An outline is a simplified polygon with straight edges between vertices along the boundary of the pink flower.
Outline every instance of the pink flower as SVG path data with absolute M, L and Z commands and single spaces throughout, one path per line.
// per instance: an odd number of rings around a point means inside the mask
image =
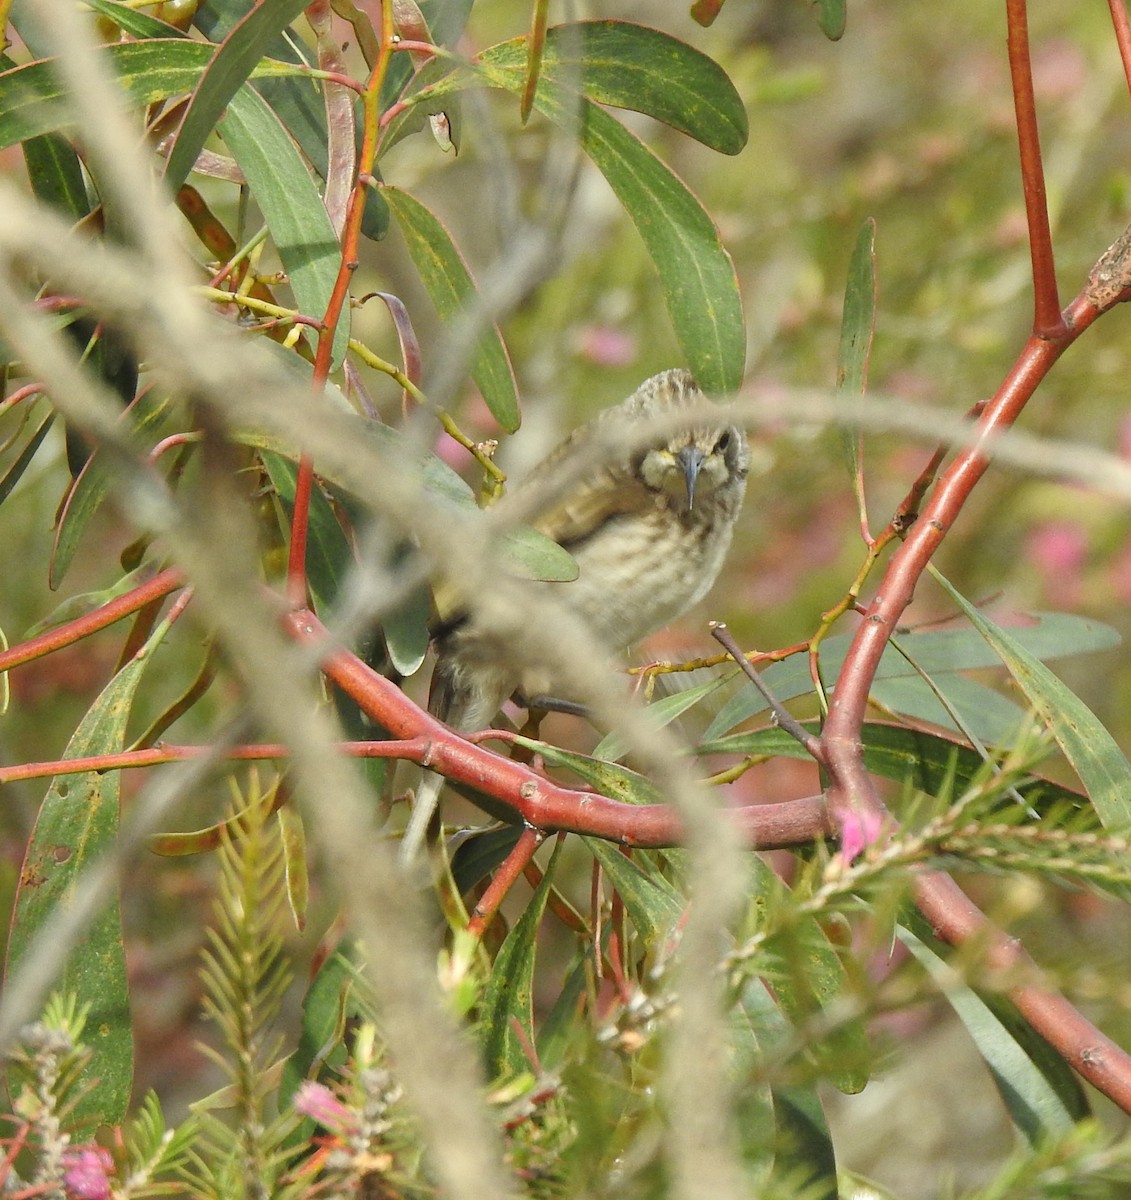
M 355 1114 L 325 1085 L 312 1081 L 305 1081 L 299 1087 L 292 1102 L 296 1112 L 311 1119 L 333 1133 L 343 1135 L 352 1132 L 356 1125 Z
M 109 1200 L 111 1193 L 111 1176 L 113 1161 L 109 1152 L 104 1148 L 94 1145 L 70 1147 L 63 1154 L 64 1180 L 68 1196 L 78 1200 Z
M 882 829 L 882 816 L 869 810 L 860 811 L 850 810 L 841 816 L 841 854 L 846 864 L 850 864 L 866 849 L 878 840 Z

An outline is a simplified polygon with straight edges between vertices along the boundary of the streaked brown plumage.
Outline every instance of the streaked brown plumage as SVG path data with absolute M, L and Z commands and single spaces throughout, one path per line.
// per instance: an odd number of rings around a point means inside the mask
M 606 410 L 572 434 L 501 503 L 533 503 L 548 474 L 564 463 L 583 462 L 596 440 L 619 435 L 637 447 L 617 460 L 582 471 L 563 496 L 535 515 L 529 523 L 570 551 L 580 568 L 574 582 L 533 585 L 550 589 L 586 625 L 596 641 L 617 654 L 680 617 L 709 591 L 721 568 L 744 496 L 749 454 L 744 433 L 732 424 L 700 424 L 672 431 L 671 417 L 682 408 L 703 407 L 708 403 L 688 371 L 670 370 L 646 380 L 622 405 Z M 476 625 L 473 618 L 455 624 L 438 640 L 429 709 L 460 730 L 484 727 L 512 692 L 528 699 L 546 696 L 572 701 L 544 667 L 534 669 L 509 660 L 506 648 Z M 426 775 L 405 839 L 406 855 L 415 853 L 443 782 Z M 641 426 L 664 419 L 655 444 L 640 444 Z

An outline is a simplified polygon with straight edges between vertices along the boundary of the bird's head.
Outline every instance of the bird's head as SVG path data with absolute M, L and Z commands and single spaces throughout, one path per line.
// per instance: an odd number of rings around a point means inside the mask
M 698 424 L 690 428 L 672 433 L 660 444 L 645 450 L 639 459 L 638 474 L 648 487 L 675 497 L 688 512 L 693 511 L 697 500 L 703 503 L 724 489 L 745 479 L 749 463 L 749 451 L 742 429 L 728 424 Z M 637 393 L 639 400 L 637 418 L 668 418 L 681 407 L 705 408 L 709 402 L 686 370 L 671 370 L 648 380 Z

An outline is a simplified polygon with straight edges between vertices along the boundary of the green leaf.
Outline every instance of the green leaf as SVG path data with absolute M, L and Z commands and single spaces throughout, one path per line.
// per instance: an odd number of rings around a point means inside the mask
M 1098 719 L 1026 646 L 1022 635 L 1028 631 L 1007 632 L 994 624 L 936 572 L 932 572 L 1006 666 L 1029 703 L 1051 730 L 1060 748 L 1079 777 L 1105 827 L 1123 830 L 1131 828 L 1131 766 L 1112 736 Z
M 950 673 L 931 677 L 938 694 L 920 676 L 878 680 L 869 695 L 873 702 L 911 719 L 930 723 L 952 732 L 963 733 L 942 703 L 941 695 L 961 718 L 963 725 L 985 745 L 1002 746 L 1011 743 L 1024 719 L 1024 710 L 987 685 L 958 674 Z
M 740 292 L 734 266 L 709 215 L 680 179 L 632 134 L 601 108 L 548 77 L 541 79 L 534 106 L 547 117 L 578 136 L 585 151 L 607 179 L 640 234 L 658 272 L 679 345 L 701 386 L 710 393 L 736 392 L 744 375 L 746 339 Z M 490 66 L 488 51 L 477 65 L 452 69 L 448 63 L 420 72 L 418 96 L 430 106 L 438 103 L 445 94 L 480 83 L 520 92 L 523 84 L 523 70 Z
M 445 227 L 426 207 L 408 193 L 387 185 L 380 190 L 399 226 L 407 248 L 423 284 L 442 321 L 451 328 L 466 315 L 476 301 L 476 288 L 468 269 Z M 516 386 L 508 355 L 498 327 L 492 322 L 477 342 L 470 371 L 492 414 L 504 430 L 511 433 L 518 428 L 521 420 Z
M 299 309 L 307 315 L 321 320 L 327 309 L 341 266 L 341 248 L 324 205 L 306 166 L 278 118 L 254 89 L 245 86 L 232 99 L 219 129 L 243 172 L 262 213 L 291 283 Z M 348 304 L 344 306 L 335 332 L 332 366 L 339 367 L 349 346 L 350 312 Z
M 871 1052 L 865 1020 L 861 1013 L 832 1025 L 823 1019 L 834 1011 L 838 1002 L 851 1004 L 850 981 L 840 954 L 815 916 L 797 913 L 784 881 L 756 855 L 749 859 L 750 882 L 748 890 L 753 911 L 764 913 L 793 909 L 779 924 L 766 943 L 765 952 L 771 965 L 766 971 L 776 1004 L 795 1030 L 794 1041 L 804 1046 L 805 1058 L 816 1065 L 816 1073 L 843 1092 L 854 1095 L 867 1084 Z M 811 1027 L 827 1025 L 816 1037 Z
M 866 393 L 868 366 L 874 337 L 876 306 L 875 220 L 871 217 L 864 222 L 857 239 L 850 262 L 844 302 L 837 366 L 837 390 L 856 396 Z M 860 512 L 865 513 L 863 494 L 860 490 L 860 432 L 847 428 L 840 433 L 851 477 L 857 487 Z
M 622 899 L 629 917 L 647 950 L 656 950 L 669 935 L 683 915 L 685 901 L 670 881 L 661 874 L 648 854 L 642 852 L 628 858 L 619 847 L 601 839 L 584 837 L 585 843 Z
M 846 10 L 846 0 L 810 0 L 815 3 L 818 10 L 818 20 L 821 30 L 829 40 L 836 41 L 842 37 L 845 31 L 847 15 Z
M 67 141 L 57 134 L 47 134 L 24 141 L 23 148 L 30 184 L 36 197 L 77 221 L 89 213 L 90 205 L 78 155 Z
M 135 37 L 141 39 L 170 37 L 175 38 L 185 38 L 185 34 L 175 27 L 140 10 L 131 8 L 117 0 L 88 0 L 89 7 L 98 13 L 111 19 L 123 30 Z
M 316 484 L 312 489 L 309 512 L 307 555 L 307 576 L 317 609 L 323 615 L 327 614 L 340 595 L 343 579 L 353 563 L 352 549 L 330 503 Z M 295 462 L 268 451 L 260 451 L 260 458 L 289 520 L 293 517 L 297 470 Z
M 693 373 L 705 391 L 725 394 L 737 391 L 745 371 L 746 331 L 737 276 L 731 259 L 710 216 L 682 181 L 637 138 L 606 112 L 588 101 L 572 99 L 559 89 L 553 91 L 544 83 L 536 96 L 536 108 L 568 129 L 579 124 L 581 145 L 606 178 L 642 238 L 660 278 L 666 303 L 679 344 Z
M 564 767 L 611 799 L 630 804 L 646 804 L 667 803 L 667 798 L 656 785 L 645 777 L 624 767 L 595 756 L 584 755 L 518 735 L 513 739 L 515 743 L 538 754 L 549 766 Z
M 382 626 L 385 643 L 391 663 L 400 676 L 407 678 L 415 674 L 423 663 L 431 637 L 430 627 L 431 613 L 430 593 L 426 587 L 417 588 L 406 603 L 386 616 Z
M 432 454 L 422 451 L 399 431 L 391 427 L 365 421 L 357 417 L 357 435 L 359 439 L 371 439 L 382 453 L 396 457 L 401 465 L 415 460 L 421 473 L 422 485 L 433 502 L 448 505 L 462 514 L 480 514 L 471 489 L 452 469 Z M 527 526 L 504 531 L 499 540 L 499 555 L 508 571 L 519 577 L 549 582 L 570 582 L 578 577 L 577 564 L 568 553 L 545 535 Z M 294 461 L 298 459 L 298 450 L 265 431 L 239 430 L 232 434 L 236 440 L 263 453 L 275 453 Z M 331 471 L 318 471 L 324 482 L 363 508 L 341 479 Z M 295 371 L 302 370 L 309 379 L 310 366 L 296 355 L 280 350 L 282 357 L 294 360 Z M 269 352 L 277 348 L 274 343 L 265 342 Z M 331 391 L 341 400 L 341 393 L 331 387 Z
M 862 729 L 863 755 L 865 766 L 870 773 L 899 782 L 927 795 L 943 796 L 964 791 L 986 767 L 983 758 L 970 747 L 942 735 L 886 723 L 868 722 Z M 734 734 L 702 743 L 695 748 L 697 754 L 710 755 L 723 753 L 810 760 L 809 753 L 781 728 L 773 726 L 748 733 Z M 1069 805 L 1078 810 L 1088 810 L 1086 798 L 1079 793 L 1047 779 L 1036 777 L 1015 786 L 1026 803 L 1042 811 L 1057 805 Z M 819 730 L 816 722 L 804 722 L 805 726 L 815 733 Z
M 707 696 L 713 693 L 735 676 L 732 674 L 720 674 L 700 684 L 672 693 L 648 705 L 646 711 L 648 718 L 659 728 L 665 727 L 691 709 Z M 595 757 L 615 761 L 624 756 L 631 749 L 627 740 L 614 730 L 605 736 L 593 752 Z
M 92 772 L 54 777 L 41 806 L 20 874 L 9 939 L 5 976 L 10 977 L 36 949 L 39 936 L 47 929 L 56 910 L 74 905 L 76 888 L 84 871 L 114 847 L 119 821 L 120 772 Z M 98 1085 L 80 1100 L 75 1116 L 115 1125 L 124 1119 L 130 1097 L 133 1068 L 133 1048 L 120 902 L 116 892 L 89 924 L 69 956 L 56 987 L 91 1005 L 85 1038 L 93 1054 L 88 1070 L 90 1082 Z M 148 660 L 148 649 L 134 658 L 116 674 L 90 708 L 68 743 L 64 758 L 79 758 L 122 751 L 125 743 L 127 723 L 136 688 Z
M 580 576 L 577 562 L 569 552 L 546 535 L 528 526 L 519 526 L 503 532 L 500 541 L 500 553 L 511 571 L 520 577 L 547 582 L 572 582 Z
M 327 120 L 323 94 L 308 75 L 304 77 L 264 78 L 257 83 L 256 89 L 286 127 L 318 175 L 324 180 L 328 171 Z M 219 42 L 224 40 L 253 7 L 249 0 L 209 0 L 197 12 L 193 23 L 210 41 Z M 377 241 L 385 236 L 389 221 L 388 211 L 378 192 L 371 188 L 366 193 L 362 225 L 362 234 Z M 294 44 L 283 36 L 277 35 L 264 41 L 259 48 L 264 56 L 282 63 L 303 64 L 304 60 Z M 408 55 L 394 55 L 394 61 L 404 59 Z
M 139 107 L 191 91 L 209 59 L 212 47 L 200 43 L 171 37 L 113 45 L 102 49 L 129 102 Z M 0 74 L 0 148 L 57 130 L 71 122 L 68 96 L 64 87 L 57 79 L 50 61 L 37 61 Z
M 272 4 L 257 5 L 241 20 L 220 46 L 198 81 L 177 131 L 165 168 L 165 179 L 170 190 L 175 191 L 185 180 L 205 142 L 229 103 L 265 54 L 267 46 L 304 10 L 306 0 L 275 0 Z
M 943 674 L 1002 665 L 1000 657 L 976 631 L 959 629 L 912 631 L 898 634 L 896 639 L 903 653 L 891 646 L 886 648 L 876 675 L 877 679 L 916 677 L 921 670 L 934 678 Z M 1040 612 L 1027 615 L 1035 624 L 1011 630 L 1015 640 L 1037 658 L 1048 659 L 1108 649 L 1120 644 L 1120 637 L 1113 629 L 1100 623 L 1070 614 Z M 765 683 L 779 700 L 784 702 L 813 691 L 806 656 L 800 655 L 769 667 L 761 674 Z M 703 736 L 712 739 L 766 708 L 765 701 L 752 685 L 741 690 L 723 706 Z M 852 640 L 851 635 L 838 635 L 826 640 L 821 647 L 821 670 L 827 683 L 835 683 Z
M 513 1021 L 525 1032 L 528 1046 L 534 1044 L 533 1017 L 533 981 L 537 936 L 550 890 L 553 873 L 562 844 L 559 839 L 540 883 L 507 936 L 497 955 L 484 991 L 481 1010 L 481 1027 L 488 1074 L 493 1078 L 510 1078 L 530 1071 L 532 1067 L 524 1051 L 522 1042 L 511 1025 Z
M 790 1177 L 807 1200 L 837 1200 L 839 1195 L 835 1152 L 816 1084 L 801 1084 L 771 1087 L 777 1128 L 775 1138 L 775 1176 L 785 1168 L 791 1172 Z
M 301 1030 L 297 1047 L 284 1065 L 279 1097 L 281 1106 L 289 1103 L 300 1083 L 320 1076 L 325 1068 L 339 1067 L 345 1060 L 348 1053 L 344 1038 L 348 1018 L 364 1015 L 358 1004 L 358 954 L 353 944 L 347 944 L 327 958 L 315 975 L 302 1002 Z
M 56 413 L 50 412 L 40 423 L 27 440 L 16 457 L 0 477 L 0 505 L 6 500 L 22 477 L 54 423 Z
M 450 840 L 449 847 L 452 876 L 459 894 L 463 895 L 492 872 L 512 851 L 520 838 L 523 830 L 519 823 L 458 831 Z
M 1001 1015 L 1007 1005 L 1000 997 L 990 1004 L 965 983 L 929 942 L 925 922 L 918 918 L 912 922 L 921 936 L 902 925 L 895 928 L 898 937 L 930 974 L 968 1030 L 986 1063 L 1014 1122 L 1033 1149 L 1068 1131 L 1079 1121 L 1090 1115 L 1083 1089 L 1064 1061 L 1015 1016 L 1004 1020 Z
M 645 113 L 727 155 L 738 154 L 746 145 L 749 130 L 745 108 L 738 92 L 724 70 L 701 51 L 661 31 L 626 21 L 596 19 L 548 28 L 541 64 L 541 80 L 559 84 L 596 102 Z M 491 47 L 481 53 L 477 62 L 498 77 L 504 72 L 511 77 L 504 87 L 517 94 L 525 85 L 528 37 L 520 37 Z
M 53 589 L 59 586 L 72 563 L 74 555 L 91 520 L 110 493 L 114 473 L 104 456 L 96 451 L 87 461 L 71 487 L 56 529 L 48 582 Z M 136 400 L 123 419 L 131 420 L 133 433 L 146 444 L 154 440 L 169 408 L 169 400 L 146 394 Z
M 753 978 L 746 981 L 730 1012 L 730 1036 L 733 1060 L 731 1069 L 736 1085 L 735 1125 L 741 1140 L 744 1172 L 751 1196 L 762 1194 L 774 1163 L 778 1143 L 776 1114 L 772 1089 L 767 1079 L 766 1065 L 769 1047 L 785 1033 L 785 1024 L 773 999 L 760 979 Z

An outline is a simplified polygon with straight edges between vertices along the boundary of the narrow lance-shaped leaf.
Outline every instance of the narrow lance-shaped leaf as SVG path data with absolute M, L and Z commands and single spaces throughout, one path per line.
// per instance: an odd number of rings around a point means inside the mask
M 1018 1029 L 1011 1029 L 975 991 L 960 980 L 955 971 L 929 945 L 925 922 L 916 918 L 913 922 L 919 935 L 904 927 L 896 927 L 897 936 L 932 976 L 970 1033 L 992 1074 L 1013 1120 L 1031 1146 L 1037 1147 L 1052 1137 L 1065 1134 L 1080 1120 L 1089 1115 L 1088 1105 L 1078 1082 L 1062 1059 L 1056 1065 L 1047 1045 L 1035 1052 L 1028 1035 L 1018 1036 Z
M 839 346 L 837 374 L 837 390 L 852 396 L 866 393 L 868 364 L 873 343 L 876 307 L 875 220 L 869 217 L 859 232 L 849 265 Z M 845 429 L 840 433 L 855 492 L 862 528 L 867 528 L 866 508 L 861 467 L 861 432 Z
M 257 5 L 239 22 L 216 51 L 195 87 L 177 132 L 166 164 L 165 178 L 170 190 L 175 191 L 185 180 L 200 151 L 228 104 L 265 54 L 268 44 L 303 12 L 306 0 L 275 0 L 270 4 Z
M 607 178 L 642 237 L 659 274 L 665 298 L 682 351 L 701 385 L 709 392 L 728 393 L 738 389 L 745 369 L 746 335 L 737 275 L 713 221 L 689 189 L 638 139 L 602 109 L 554 78 L 545 64 L 534 107 L 580 139 L 584 150 Z M 449 93 L 483 82 L 518 93 L 523 86 L 525 57 L 518 44 L 505 43 L 481 54 L 479 63 L 452 68 L 447 62 L 419 73 L 419 100 L 432 109 Z M 631 101 L 632 88 L 616 84 L 617 73 L 613 65 L 589 75 L 566 64 L 561 75 L 583 88 L 590 79 L 597 99 Z M 563 27 L 563 42 L 572 27 Z
M 496 1077 L 510 1077 L 532 1069 L 513 1024 L 524 1030 L 529 1046 L 534 1044 L 533 1021 L 533 977 L 538 931 L 549 895 L 553 873 L 561 845 L 559 840 L 541 881 L 519 919 L 511 929 L 497 955 L 482 999 L 481 1014 L 484 1049 L 489 1072 Z
M 80 879 L 89 867 L 112 849 L 118 832 L 120 773 L 91 771 L 78 775 L 58 775 L 52 781 L 38 815 L 21 871 L 8 944 L 6 978 L 26 963 L 58 909 L 73 906 Z M 89 1069 L 90 1080 L 98 1085 L 80 1101 L 76 1115 L 115 1125 L 124 1118 L 130 1096 L 133 1067 L 133 1049 L 120 903 L 116 890 L 69 953 L 58 987 L 92 1006 L 86 1037 L 93 1054 Z M 121 751 L 134 694 L 147 660 L 147 651 L 131 660 L 108 684 L 73 734 L 63 757 L 77 758 Z
M 886 648 L 875 679 L 911 678 L 924 671 L 934 677 L 942 674 L 1001 665 L 1001 658 L 979 633 L 969 630 L 919 630 L 899 635 L 903 654 L 890 647 Z M 1025 615 L 1034 623 L 1011 631 L 1011 636 L 1036 658 L 1049 659 L 1111 648 L 1121 641 L 1115 630 L 1096 621 L 1069 614 L 1039 612 Z M 763 680 L 777 698 L 784 702 L 812 691 L 812 683 L 805 656 L 797 656 L 771 666 L 763 672 Z M 752 686 L 744 687 L 722 707 L 703 737 L 712 739 L 766 708 L 765 701 Z M 838 677 L 851 642 L 851 635 L 838 635 L 823 642 L 821 654 L 822 674 L 831 682 Z
M 725 71 L 703 52 L 661 31 L 627 21 L 595 19 L 548 28 L 541 58 L 540 76 L 597 102 L 642 112 L 729 156 L 741 152 L 748 138 L 748 120 L 742 99 Z M 523 36 L 491 47 L 479 54 L 478 62 L 498 79 L 506 72 L 508 90 L 525 95 L 529 39 Z
M 452 329 L 468 317 L 477 298 L 475 285 L 467 266 L 443 224 L 414 197 L 398 188 L 385 186 L 382 193 L 396 220 L 422 282 L 445 325 Z M 516 385 L 501 334 L 494 322 L 489 322 L 476 344 L 471 363 L 471 373 L 492 414 L 505 431 L 512 432 L 519 427 L 520 417 Z
M 326 312 L 341 265 L 341 249 L 326 209 L 302 158 L 276 115 L 252 88 L 245 86 L 233 97 L 219 129 L 248 180 L 253 195 L 262 212 L 289 277 L 299 309 L 305 314 L 320 319 Z M 334 335 L 333 367 L 339 366 L 349 345 L 350 313 L 348 304 L 344 305 Z
M 934 575 L 1001 659 L 1028 700 L 1048 726 L 1065 756 L 1080 778 L 1105 827 L 1122 830 L 1131 829 L 1131 766 L 1113 738 L 1093 712 L 1042 663 L 1024 647 L 1021 639 L 1003 630 L 985 617 L 937 572 L 933 570 Z
M 660 278 L 668 311 L 684 356 L 701 386 L 710 393 L 733 393 L 741 384 L 745 367 L 746 333 L 738 282 L 733 263 L 710 216 L 681 180 L 636 137 L 600 108 L 583 99 L 556 93 L 544 85 L 534 100 L 538 109 L 568 129 L 578 124 L 582 146 L 607 179 L 642 238 Z

